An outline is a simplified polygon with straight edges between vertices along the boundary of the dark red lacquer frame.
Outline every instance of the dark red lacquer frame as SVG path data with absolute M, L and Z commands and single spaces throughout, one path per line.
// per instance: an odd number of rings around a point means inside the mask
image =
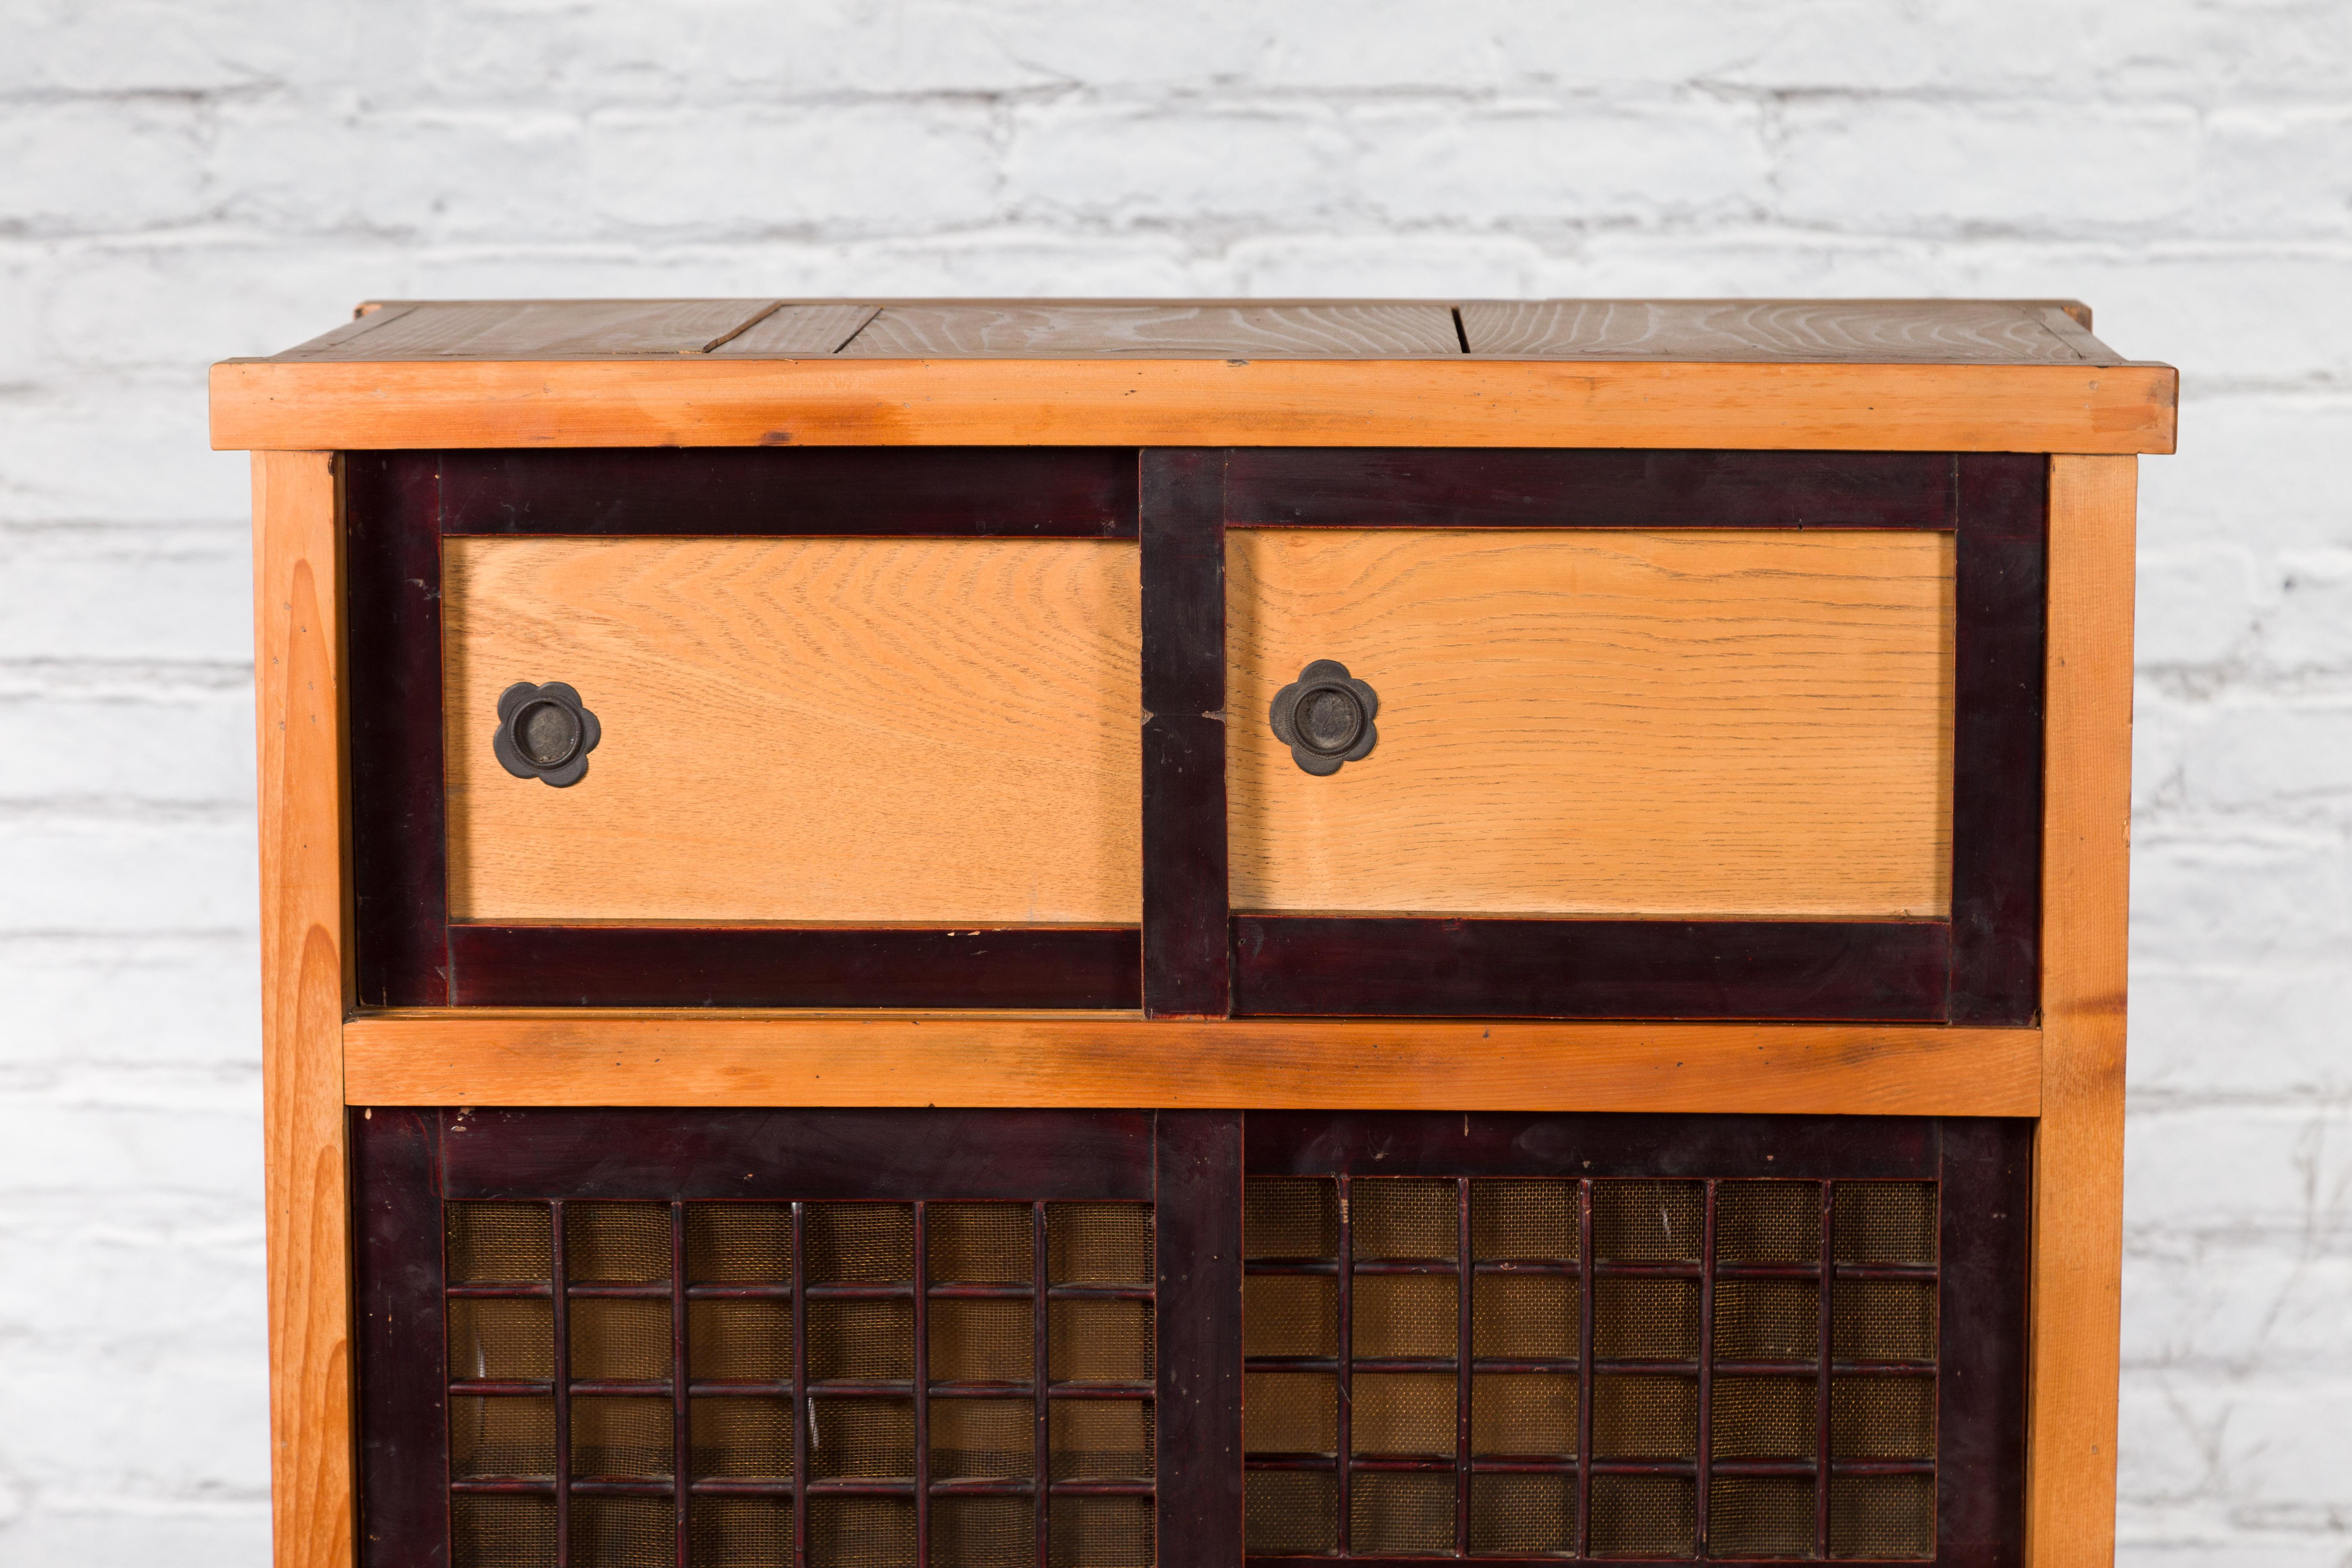
M 1937 1563 L 1948 1568 L 2007 1568 L 2021 1561 L 2030 1121 L 1855 1118 L 1256 1112 L 629 1110 L 542 1110 L 471 1112 L 379 1109 L 351 1112 L 357 1268 L 362 1568 L 425 1568 L 448 1563 L 449 1502 L 440 1205 L 446 1200 L 1150 1199 L 1156 1205 L 1159 1568 L 1231 1568 L 1242 1560 L 1242 1183 L 1250 1175 L 1780 1178 L 1939 1182 Z M 1250 1559 L 1258 1568 L 1349 1561 L 1328 1556 Z M 1588 1323 L 1579 1365 L 1592 1367 Z
M 450 1543 L 447 1398 L 485 1385 L 452 1383 L 445 1357 L 443 1202 L 653 1200 L 669 1203 L 677 1241 L 671 1278 L 674 1336 L 686 1332 L 682 1203 L 717 1201 L 908 1201 L 920 1204 L 946 1201 L 1151 1201 L 1158 1213 L 1153 1399 L 1162 1447 L 1210 1453 L 1239 1421 L 1240 1117 L 1229 1112 L 643 1110 L 456 1112 L 382 1108 L 351 1114 L 357 1254 L 362 1564 L 395 1568 L 447 1563 Z M 1191 1465 L 1151 1482 L 1173 1564 L 1234 1563 L 1240 1556 L 1240 1470 Z M 686 1451 L 686 1344 L 679 1337 L 668 1390 L 677 1402 L 679 1453 Z M 559 1560 L 569 1521 L 563 1466 L 552 1482 Z M 919 1458 L 915 1488 L 919 1562 L 930 1499 Z M 799 1364 L 772 1393 L 799 1404 L 814 1388 Z M 669 1494 L 683 1521 L 692 1486 L 628 1488 Z M 811 1484 L 802 1453 L 788 1494 L 805 1500 Z M 929 1382 L 913 1383 L 919 1451 Z M 539 1288 L 556 1301 L 555 1335 L 562 1338 L 564 1288 Z M 1054 1481 L 1055 1493 L 1134 1489 Z M 923 1290 L 916 1290 L 916 1343 L 922 1344 Z M 559 1433 L 568 1384 L 553 1384 Z M 1049 1541 L 1041 1517 L 1038 1568 L 1045 1568 Z M 553 1276 L 564 1279 L 559 1236 Z M 793 1289 L 796 1321 L 806 1293 Z
M 1625 1176 L 1706 1180 L 1715 1180 L 1931 1181 L 1940 1184 L 1937 1489 L 1937 1552 L 1933 1561 L 1948 1568 L 2004 1568 L 2021 1560 L 2027 1233 L 2032 1123 L 2011 1121 L 1738 1116 L 1451 1115 L 1407 1112 L 1252 1112 L 1244 1118 L 1245 1170 L 1250 1176 L 1433 1177 L 1561 1176 L 1585 1184 Z M 1556 1468 L 1575 1477 L 1580 1500 L 1595 1473 L 1675 1473 L 1696 1479 L 1698 1540 L 1707 1539 L 1707 1464 L 1591 1458 L 1594 1324 L 1588 1302 L 1572 1365 L 1581 1381 L 1580 1459 Z M 1466 1546 L 1468 1489 L 1476 1462 L 1468 1445 L 1469 1380 L 1458 1380 L 1462 1428 L 1454 1461 L 1457 1554 Z M 1708 1453 L 1710 1312 L 1703 1304 L 1696 1374 L 1700 1455 Z M 1249 1557 L 1250 1568 L 1306 1568 L 1339 1562 L 1395 1563 L 1396 1557 Z M 1885 1273 L 1832 1264 L 1825 1214 L 1821 1278 Z M 1590 1221 L 1580 1226 L 1583 1255 L 1567 1272 L 1588 1278 L 1595 1272 Z M 1470 1353 L 1470 1295 L 1464 1291 L 1458 1345 Z M 1827 1470 L 1827 1363 L 1822 1380 L 1822 1469 Z M 1702 1302 L 1714 1279 L 1711 1264 L 1682 1271 L 1704 1280 Z M 1339 1474 L 1343 1520 L 1348 1465 L 1320 1464 Z M 1828 1531 L 1827 1491 L 1818 1494 L 1821 1529 Z M 1656 1266 L 1617 1267 L 1613 1272 L 1657 1274 Z M 1821 1303 L 1825 1336 L 1832 1301 L 1826 1290 Z M 1465 1191 L 1461 1219 L 1465 1244 L 1470 1222 Z M 1339 1272 L 1343 1319 L 1349 1273 Z M 1386 1461 L 1378 1468 L 1427 1468 Z
M 351 454 L 346 459 L 357 968 L 362 1005 L 1142 1007 L 1152 1016 L 1435 1016 L 2031 1023 L 2038 1010 L 2046 460 L 2036 455 L 1585 450 L 815 448 Z M 1230 908 L 1223 786 L 1224 530 L 1329 526 L 1923 529 L 1955 533 L 1958 573 L 1951 918 L 1948 921 L 1702 921 L 1282 916 Z M 446 918 L 438 597 L 440 537 L 463 533 L 1031 536 L 1140 539 L 1143 596 L 1142 927 L 961 931 L 875 928 L 484 926 Z

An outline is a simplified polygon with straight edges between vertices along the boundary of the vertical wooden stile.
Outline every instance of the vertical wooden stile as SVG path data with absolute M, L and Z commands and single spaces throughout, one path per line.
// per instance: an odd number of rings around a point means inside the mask
M 1456 1184 L 1457 1215 L 1456 1265 L 1456 1356 L 1455 1510 L 1454 1549 L 1457 1555 L 1468 1556 L 1472 1481 L 1473 1314 L 1472 1299 L 1475 1273 L 1470 1179 L 1459 1177 Z
M 1156 1336 L 1158 1568 L 1233 1568 L 1243 1557 L 1243 1459 L 1241 1422 L 1242 1117 L 1234 1111 L 1163 1111 L 1155 1118 Z
M 1713 1436 L 1713 1344 L 1718 1182 L 1711 1178 L 1704 1183 L 1704 1213 L 1701 1246 L 1696 1387 L 1696 1432 L 1695 1489 L 1695 1525 L 1698 1556 L 1709 1556 L 1709 1540 Z
M 1352 1415 L 1354 1338 L 1352 1194 L 1349 1177 L 1343 1173 L 1336 1178 L 1339 1205 L 1337 1289 L 1337 1407 L 1335 1444 L 1337 1529 L 1338 1550 L 1343 1557 L 1352 1552 L 1353 1420 Z
M 1034 1405 L 1034 1437 L 1033 1524 L 1036 1568 L 1050 1568 L 1050 1531 L 1051 1455 L 1050 1406 L 1049 1231 L 1046 1205 L 1040 1201 L 1031 1206 L 1033 1258 L 1032 1384 Z
M 570 1428 L 572 1369 L 566 1204 L 561 1199 L 551 1204 L 551 1280 L 552 1338 L 554 1448 L 555 1560 L 558 1568 L 568 1568 L 571 1563 L 572 1508 L 570 1487 L 572 1451 Z
M 795 1200 L 791 1204 L 792 1227 L 791 1279 L 792 1295 L 792 1372 L 793 1563 L 805 1563 L 809 1554 L 808 1489 L 814 1418 L 807 1391 L 805 1225 L 805 1204 Z
M 357 1421 L 367 1439 L 359 1447 L 357 1559 L 358 1568 L 397 1568 L 431 1560 L 450 1537 L 452 1498 L 445 1464 L 414 1462 L 413 1455 L 440 1453 L 448 1445 L 450 1407 L 445 1326 L 446 1278 L 446 1226 L 435 1183 L 439 1112 L 381 1106 L 352 1111 L 349 1120 L 355 1261 L 352 1319 L 357 1354 Z
M 1149 449 L 1140 454 L 1141 681 L 1144 710 L 1142 806 L 1143 1006 L 1153 1016 L 1223 1017 L 1231 1012 L 1225 763 L 1223 451 Z
M 1817 1295 L 1818 1330 L 1818 1362 L 1815 1395 L 1815 1512 L 1816 1556 L 1828 1555 L 1832 1460 L 1831 1381 L 1833 1354 L 1833 1323 L 1835 1273 L 1834 1226 L 1834 1182 L 1823 1183 L 1820 1190 L 1819 1288 Z
M 2043 1104 L 2035 1145 L 2026 1543 L 2032 1568 L 2091 1568 L 2113 1558 L 2119 1349 L 2132 690 L 2136 458 L 2060 455 L 2050 459 L 2049 624 L 2042 1003 L 2044 1047 Z
M 684 1204 L 677 1201 L 670 1203 L 672 1342 L 673 1453 L 672 1470 L 676 1568 L 688 1568 L 689 1537 L 689 1486 L 692 1479 L 689 1391 L 689 1363 L 687 1253 Z
M 1595 1382 L 1592 1365 L 1594 1330 L 1592 1210 L 1592 1181 L 1587 1177 L 1578 1182 L 1579 1225 L 1578 1291 L 1579 1310 L 1577 1356 L 1579 1384 L 1576 1556 L 1590 1556 L 1591 1483 L 1594 1461 L 1592 1405 Z
M 931 1512 L 929 1424 L 930 1371 L 929 1321 L 929 1273 L 928 1253 L 929 1213 L 926 1202 L 913 1203 L 912 1309 L 913 1312 L 913 1457 L 916 1564 L 929 1563 Z
M 2044 763 L 2046 539 L 2049 515 L 2046 460 L 2031 455 L 1971 453 L 1954 457 L 1956 519 L 1950 930 L 1946 1017 L 1953 1024 L 2023 1026 L 2032 1023 L 2037 1010 L 2038 949 L 2042 896 L 2040 875 L 2042 775 Z
M 368 451 L 342 455 L 347 592 L 345 640 L 351 666 L 348 694 L 354 997 L 362 1006 L 446 1006 L 453 1001 L 445 798 L 440 456 L 435 453 Z
M 270 1373 L 272 1521 L 277 1568 L 348 1568 L 353 1557 L 355 1494 L 348 1170 L 340 1032 L 351 993 L 342 713 L 344 676 L 339 477 L 333 453 L 260 450 L 253 455 L 256 655 L 267 1245 Z

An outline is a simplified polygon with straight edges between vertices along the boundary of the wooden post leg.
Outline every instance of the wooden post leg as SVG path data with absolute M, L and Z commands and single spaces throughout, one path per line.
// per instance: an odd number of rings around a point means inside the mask
M 2042 1110 L 2035 1146 L 2027 1543 L 2033 1568 L 2086 1568 L 2113 1562 L 2122 1210 L 2136 458 L 2061 455 L 2051 459 L 2044 879 Z
M 341 1032 L 349 994 L 341 734 L 342 648 L 339 489 L 332 453 L 264 450 L 254 454 L 256 653 L 273 1536 L 277 1568 L 352 1568 L 354 1548 L 349 1232 Z

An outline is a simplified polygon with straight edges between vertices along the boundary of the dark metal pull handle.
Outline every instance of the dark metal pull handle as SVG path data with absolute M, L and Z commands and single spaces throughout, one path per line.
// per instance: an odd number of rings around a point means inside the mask
M 1283 688 L 1272 703 L 1269 719 L 1276 736 L 1290 747 L 1295 762 L 1304 771 L 1318 777 L 1336 773 L 1343 763 L 1360 760 L 1372 751 L 1378 740 L 1374 721 L 1379 706 L 1377 695 L 1368 683 L 1351 677 L 1344 664 L 1326 659 L 1308 663 L 1296 682 Z
M 494 753 L 504 767 L 517 778 L 537 778 L 554 787 L 566 787 L 578 782 L 587 773 L 587 755 L 601 741 L 601 725 L 572 687 L 558 681 L 539 685 L 520 681 L 506 689 L 498 702 L 499 725 L 493 739 Z

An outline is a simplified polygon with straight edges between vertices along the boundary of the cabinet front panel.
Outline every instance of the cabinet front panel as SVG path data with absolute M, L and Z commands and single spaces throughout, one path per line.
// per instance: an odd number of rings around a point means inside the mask
M 1529 452 L 1052 452 L 866 451 L 352 455 L 346 473 L 356 993 L 363 1005 L 1135 1008 L 1153 1016 L 1245 1015 L 2031 1021 L 2037 964 L 2044 462 L 2021 455 Z
M 1948 531 L 1744 529 L 1465 531 L 1320 528 L 1234 530 L 1226 534 L 1231 889 L 1235 910 L 1333 912 L 1941 919 L 1950 911 L 1955 549 Z M 1316 659 L 1336 659 L 1377 693 L 1376 745 L 1326 777 L 1305 773 L 1267 722 L 1275 697 Z
M 1035 539 L 450 537 L 443 542 L 443 620 L 449 916 L 471 921 L 1133 923 L 1140 917 L 1139 589 L 1137 548 L 1127 541 Z M 572 685 L 603 731 L 583 778 L 566 788 L 510 775 L 492 752 L 500 694 L 518 681 Z
M 450 1110 L 353 1111 L 363 1565 L 586 1568 L 1226 1568 L 1286 1560 L 1901 1561 L 1988 1568 L 2018 1561 L 2030 1123 L 1973 1119 L 1402 1113 Z

